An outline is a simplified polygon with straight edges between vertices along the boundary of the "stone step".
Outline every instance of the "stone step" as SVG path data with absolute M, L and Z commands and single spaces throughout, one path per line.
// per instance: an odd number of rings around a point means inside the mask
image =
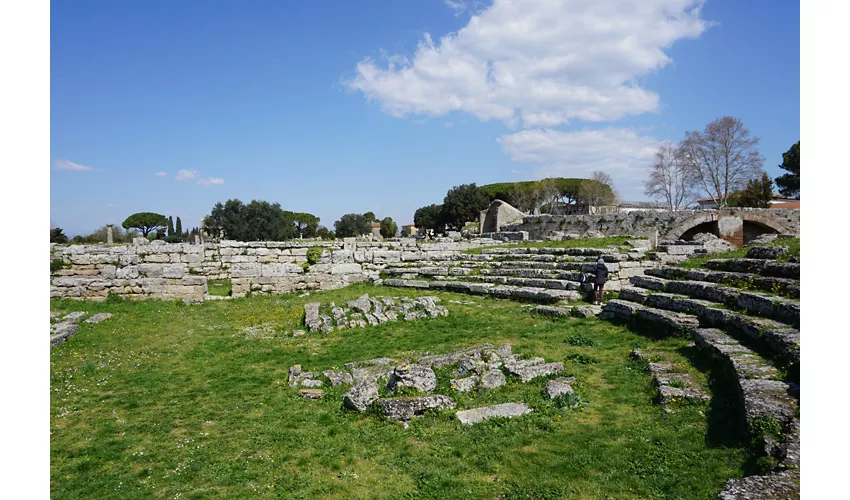
M 476 295 L 484 295 L 499 298 L 517 300 L 527 300 L 542 303 L 551 303 L 562 301 L 580 300 L 581 296 L 578 292 L 569 290 L 550 289 L 537 287 L 504 285 L 496 285 L 489 283 L 482 283 L 458 281 L 430 281 L 407 279 L 388 279 L 383 281 L 384 286 L 440 290 Z
M 648 268 L 643 272 L 650 276 L 672 280 L 684 280 L 712 282 L 732 286 L 738 288 L 753 288 L 764 291 L 782 294 L 799 299 L 800 288 L 798 281 L 792 279 L 763 276 L 751 273 L 715 271 L 700 269 L 691 269 L 667 266 Z
M 788 246 L 754 246 L 749 248 L 745 258 L 774 260 L 781 256 L 788 254 L 789 250 Z
M 496 405 L 471 409 L 457 412 L 456 415 L 461 424 L 470 425 L 477 423 L 489 418 L 496 417 L 511 418 L 531 413 L 532 409 L 527 406 L 523 403 L 505 403 Z
M 499 284 L 503 284 L 519 286 L 527 286 L 553 289 L 581 291 L 582 288 L 581 283 L 576 280 L 563 279 L 529 278 L 502 276 L 468 276 L 463 279 Z
M 548 316 L 563 317 L 570 317 L 587 318 L 594 317 L 601 313 L 602 307 L 595 305 L 587 305 L 568 307 L 563 307 L 540 305 L 533 310 L 537 314 Z
M 764 346 L 772 356 L 776 356 L 794 366 L 799 365 L 799 330 L 774 320 L 751 316 L 719 308 L 713 302 L 662 292 L 652 292 L 646 289 L 634 287 L 623 287 L 620 292 L 619 299 L 633 302 L 650 307 L 694 315 L 705 325 L 734 332 Z
M 692 298 L 706 300 L 730 307 L 736 307 L 744 309 L 750 313 L 779 321 L 794 326 L 800 326 L 800 305 L 798 301 L 756 292 L 742 291 L 735 288 L 708 282 L 684 280 L 669 280 L 645 275 L 629 277 L 630 282 L 636 287 L 657 291 L 663 291 L 679 295 L 684 295 Z
M 717 259 L 711 260 L 705 263 L 705 267 L 712 270 L 721 271 L 751 273 L 756 273 L 760 275 L 800 280 L 800 263 L 779 263 L 768 260 L 747 258 L 736 258 L 734 259 Z
M 652 326 L 659 326 L 670 332 L 679 333 L 687 333 L 699 327 L 699 320 L 692 315 L 648 307 L 637 303 L 619 299 L 611 299 L 603 306 L 600 318 L 605 319 L 611 319 L 615 318 L 627 321 L 637 321 Z
M 483 248 L 481 253 L 487 255 L 531 255 L 535 254 L 554 255 L 591 256 L 620 253 L 616 247 L 596 248 L 583 248 L 579 247 L 571 248 L 541 247 L 509 247 L 507 248 Z
M 717 496 L 718 500 L 773 500 L 778 499 L 791 500 L 800 499 L 800 477 L 799 470 L 787 470 L 778 473 L 761 476 L 750 476 L 742 478 L 728 479 L 723 491 Z
M 799 433 L 798 400 L 799 388 L 779 380 L 778 371 L 766 361 L 725 333 L 717 329 L 698 329 L 693 332 L 693 337 L 697 345 L 731 368 L 736 381 L 747 424 L 753 434 L 757 436 L 762 425 L 767 422 L 776 422 L 780 428 L 780 435 L 778 440 L 773 436 L 761 436 L 765 451 L 775 457 L 780 463 L 779 467 L 799 467 Z M 758 496 L 750 497 L 743 498 L 762 498 Z M 739 498 L 737 497 L 724 497 L 719 498 Z

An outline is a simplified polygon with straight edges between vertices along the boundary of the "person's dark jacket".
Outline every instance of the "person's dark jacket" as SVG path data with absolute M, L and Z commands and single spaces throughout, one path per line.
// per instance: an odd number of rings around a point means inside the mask
M 602 259 L 599 259 L 597 262 L 595 274 L 595 284 L 599 285 L 603 285 L 606 281 L 609 272 L 607 267 Z

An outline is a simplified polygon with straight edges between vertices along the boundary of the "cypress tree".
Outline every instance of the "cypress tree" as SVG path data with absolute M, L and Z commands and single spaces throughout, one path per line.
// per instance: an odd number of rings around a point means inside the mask
M 172 215 L 168 217 L 167 230 L 167 236 L 171 236 L 174 235 L 174 228 Z
M 180 217 L 178 216 L 176 219 L 176 228 L 175 228 L 177 236 L 183 236 L 182 226 Z

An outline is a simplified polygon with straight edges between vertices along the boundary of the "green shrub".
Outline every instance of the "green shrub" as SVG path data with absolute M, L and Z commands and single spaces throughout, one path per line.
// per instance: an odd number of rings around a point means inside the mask
M 65 261 L 62 259 L 52 259 L 50 262 L 50 270 L 51 274 L 54 274 L 61 269 L 65 268 L 69 268 L 73 265 L 69 262 Z
M 309 248 L 306 255 L 307 259 L 307 263 L 310 265 L 317 264 L 321 258 L 323 253 L 324 249 L 320 247 L 315 246 Z

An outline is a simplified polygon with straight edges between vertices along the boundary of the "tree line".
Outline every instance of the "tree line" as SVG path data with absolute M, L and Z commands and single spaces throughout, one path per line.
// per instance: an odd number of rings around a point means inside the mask
M 344 215 L 334 223 L 334 230 L 321 225 L 319 217 L 309 213 L 288 211 L 281 208 L 280 204 L 255 199 L 246 204 L 237 199 L 230 199 L 223 203 L 216 203 L 208 216 L 204 218 L 204 224 L 209 232 L 220 232 L 228 239 L 244 241 L 280 241 L 301 238 L 316 238 L 329 239 L 367 235 L 372 233 L 372 223 L 379 224 L 380 234 L 386 238 L 394 237 L 398 232 L 398 225 L 389 216 L 379 220 L 372 211 L 362 214 L 350 213 Z
M 120 226 L 112 225 L 112 243 L 132 243 L 133 239 L 141 236 L 151 239 L 161 239 L 168 242 L 191 242 L 199 231 L 197 227 L 183 232 L 181 217 L 176 217 L 176 223 L 173 217 L 150 212 L 142 212 L 133 214 L 126 218 Z M 50 243 L 96 244 L 108 242 L 109 225 L 105 225 L 88 235 L 79 235 L 69 238 L 60 227 L 50 229 Z
M 448 191 L 441 204 L 434 204 L 417 209 L 414 215 L 415 227 L 439 231 L 446 229 L 461 230 L 466 223 L 477 221 L 481 211 L 486 209 L 493 200 L 501 200 L 526 213 L 557 213 L 566 206 L 581 204 L 591 206 L 603 206 L 616 204 L 617 196 L 613 188 L 613 179 L 607 174 L 600 171 L 594 173 L 590 179 L 570 178 L 549 178 L 537 181 L 526 181 L 506 183 L 498 183 L 478 186 L 474 183 L 455 186 Z
M 789 173 L 776 178 L 775 183 L 763 169 L 764 158 L 758 149 L 760 139 L 750 134 L 740 119 L 728 116 L 711 121 L 702 131 L 687 131 L 680 143 L 664 142 L 655 154 L 655 161 L 645 185 L 645 194 L 663 202 L 671 211 L 691 207 L 699 196 L 706 196 L 714 201 L 717 208 L 726 208 L 732 206 L 766 208 L 771 206 L 774 184 L 778 187 L 781 195 L 792 197 L 799 196 L 800 154 L 800 141 L 783 154 L 783 162 L 779 167 Z

